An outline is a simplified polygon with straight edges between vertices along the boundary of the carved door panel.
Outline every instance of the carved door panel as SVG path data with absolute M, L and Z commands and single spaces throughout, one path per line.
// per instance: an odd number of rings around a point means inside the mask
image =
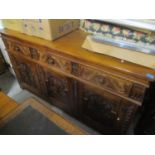
M 124 134 L 131 120 L 132 116 L 135 112 L 137 106 L 130 104 L 119 97 L 113 95 L 106 92 L 101 92 L 97 90 L 94 88 L 81 84 L 79 84 L 79 101 L 78 106 L 80 119 L 90 126 L 96 129 L 100 132 L 104 134 Z
M 69 113 L 72 113 L 73 105 L 73 93 L 72 88 L 73 90 L 72 82 L 73 81 L 69 78 L 63 75 L 56 73 L 52 71 L 45 70 L 45 74 L 46 78 L 45 77 L 46 95 L 53 101 L 52 103 L 58 107 Z
M 13 63 L 13 67 L 15 71 L 17 77 L 20 83 L 23 88 L 26 88 L 35 93 L 39 93 L 40 92 L 40 88 L 37 75 L 36 68 L 35 64 L 34 63 L 24 59 L 24 58 L 19 57 L 13 54 L 9 54 L 12 62 Z

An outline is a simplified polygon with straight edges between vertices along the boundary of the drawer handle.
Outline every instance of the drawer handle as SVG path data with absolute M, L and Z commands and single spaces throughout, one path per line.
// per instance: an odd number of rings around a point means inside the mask
M 14 50 L 18 52 L 21 52 L 21 50 L 18 46 L 14 46 Z
M 47 59 L 48 64 L 54 64 L 55 62 L 53 58 L 49 57 Z
M 84 102 L 85 101 L 88 101 L 88 98 L 87 97 L 83 97 Z
M 97 82 L 101 84 L 103 84 L 107 81 L 106 80 L 103 76 L 96 76 L 96 80 L 95 78 L 96 82 Z
M 102 85 L 103 84 L 105 83 L 105 79 L 104 78 L 100 78 L 99 81 Z
M 64 91 L 67 92 L 69 91 L 68 88 L 65 88 Z
M 117 117 L 117 121 L 120 121 L 120 117 Z

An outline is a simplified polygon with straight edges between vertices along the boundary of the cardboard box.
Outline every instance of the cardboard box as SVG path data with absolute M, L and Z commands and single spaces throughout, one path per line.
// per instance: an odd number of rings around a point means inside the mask
M 2 22 L 4 28 L 6 28 L 21 32 L 23 32 L 22 27 L 23 23 L 22 19 L 3 19 Z
M 4 27 L 15 30 L 25 33 L 29 35 L 35 36 L 49 40 L 53 40 L 58 38 L 78 28 L 79 28 L 80 20 L 76 19 L 22 19 L 24 20 L 20 20 L 20 22 L 17 20 L 13 20 L 13 22 L 8 20 L 4 20 Z M 5 24 L 8 23 L 10 24 Z

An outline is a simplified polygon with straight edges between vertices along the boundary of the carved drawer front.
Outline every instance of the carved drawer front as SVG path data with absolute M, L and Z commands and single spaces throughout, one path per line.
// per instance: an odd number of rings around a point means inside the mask
M 65 111 L 70 112 L 72 107 L 71 108 L 72 104 L 71 106 L 72 100 L 72 87 L 71 80 L 64 76 L 59 74 L 57 74 L 53 72 L 52 73 L 47 71 L 45 74 L 46 74 L 46 88 L 47 96 L 52 99 L 56 99 L 59 103 L 54 102 L 53 104 L 54 104 L 59 107 L 63 109 Z
M 28 44 L 27 44 L 23 42 L 13 39 L 9 39 L 3 38 L 3 40 L 7 49 L 10 51 L 12 51 L 18 53 L 23 54 L 23 55 L 35 60 L 39 60 L 40 58 L 40 52 L 38 48 L 33 46 L 34 45 Z
M 29 44 L 31 45 L 27 44 L 23 44 L 25 43 L 19 44 L 15 44 L 14 42 L 14 46 L 18 46 L 21 50 L 21 52 L 23 55 L 35 60 L 39 60 L 40 58 L 40 52 L 38 48 L 34 47 L 32 46 L 34 45 Z M 13 50 L 17 52 L 19 51 Z
M 101 132 L 107 134 L 121 134 L 125 133 L 129 125 L 131 119 L 136 110 L 137 106 L 131 103 L 129 103 L 125 101 L 119 97 L 112 95 L 108 93 L 104 92 L 99 93 L 94 91 L 93 88 L 90 88 L 85 86 L 81 86 L 81 98 L 79 102 L 80 115 L 84 121 L 85 122 L 89 125 L 95 128 Z
M 116 77 L 112 76 L 100 71 L 93 69 L 89 67 L 87 67 L 83 65 L 79 65 L 75 63 L 73 63 L 72 66 L 72 73 L 81 78 L 87 81 L 89 81 L 94 84 L 99 86 L 100 87 L 107 89 L 120 94 L 126 96 L 128 96 L 133 84 L 132 83 L 132 82 Z
M 10 40 L 10 50 L 14 52 L 21 53 L 19 54 L 24 54 L 25 53 L 25 49 L 22 43 L 18 41 L 14 40 Z
M 43 61 L 47 64 L 48 64 L 53 67 L 61 70 L 62 71 L 69 73 L 71 72 L 71 62 L 63 57 L 62 56 L 58 56 L 54 54 L 50 53 L 45 53 L 42 58 Z
M 14 39 L 8 39 L 7 37 L 3 37 L 3 39 L 6 49 L 10 51 L 14 51 L 20 53 L 24 53 L 24 46 L 23 48 L 21 42 L 13 40 Z

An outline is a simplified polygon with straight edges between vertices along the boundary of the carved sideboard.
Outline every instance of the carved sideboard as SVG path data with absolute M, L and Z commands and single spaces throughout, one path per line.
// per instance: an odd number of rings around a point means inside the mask
M 26 35 L 13 31 L 5 29 L 6 30 L 1 31 L 1 35 L 9 55 L 18 80 L 22 88 L 27 89 L 45 99 L 50 103 L 60 108 L 72 116 L 85 123 L 91 127 L 104 134 L 126 134 L 126 133 L 138 110 L 140 109 L 149 102 L 150 86 L 154 81 L 154 77 L 150 79 L 146 76 L 149 73 L 155 76 L 155 71 L 151 69 L 127 62 L 123 62 L 118 59 L 103 55 L 90 52 L 80 47 L 86 37 L 86 33 L 79 30 L 73 32 L 53 42 L 45 40 L 35 37 Z M 118 50 L 120 49 L 117 47 L 110 47 Z

